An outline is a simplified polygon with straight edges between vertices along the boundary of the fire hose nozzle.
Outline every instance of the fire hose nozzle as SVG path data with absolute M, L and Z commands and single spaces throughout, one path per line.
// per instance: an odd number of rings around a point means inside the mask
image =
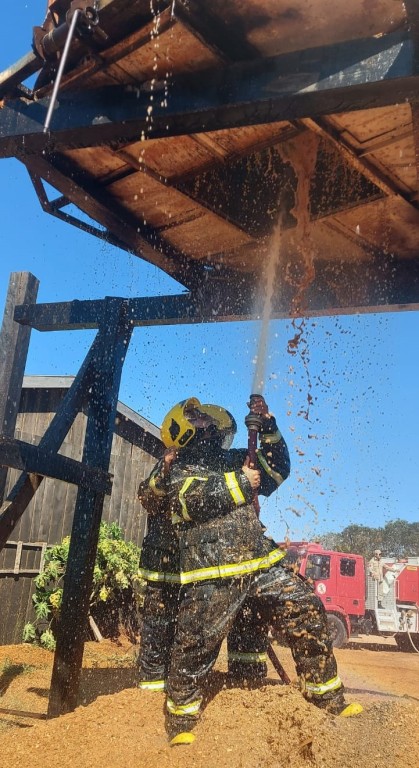
M 259 415 L 249 412 L 246 416 L 244 420 L 246 426 L 248 430 L 254 430 L 258 432 L 262 429 L 262 419 Z
M 251 409 L 247 415 L 246 414 L 245 420 L 245 424 L 248 430 L 261 431 L 263 422 L 262 417 L 258 414 L 253 413 Z M 250 408 L 254 399 L 262 397 L 258 394 L 250 394 L 249 404 Z

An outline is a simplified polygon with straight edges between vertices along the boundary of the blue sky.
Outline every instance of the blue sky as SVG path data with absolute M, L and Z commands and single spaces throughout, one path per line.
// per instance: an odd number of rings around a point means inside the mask
M 272 321 L 270 326 L 265 395 L 289 444 L 292 462 L 292 475 L 275 495 L 262 503 L 262 518 L 275 538 L 281 539 L 287 531 L 292 538 L 315 536 L 329 530 L 339 531 L 351 523 L 378 526 L 398 517 L 413 522 L 419 520 L 419 455 L 418 360 L 419 312 L 305 319 L 298 354 L 290 355 L 287 342 L 296 334 L 291 321 Z M 0 160 L 0 219 L 1 233 L 0 280 L 0 311 L 2 315 L 10 271 L 30 271 L 40 279 L 38 301 L 47 302 L 102 298 L 106 295 L 133 297 L 179 293 L 183 289 L 156 268 L 43 213 L 25 169 L 17 160 Z M 242 422 L 247 411 L 246 402 L 251 389 L 260 328 L 257 322 L 135 329 L 123 372 L 120 399 L 157 425 L 173 402 L 194 394 L 204 402 L 217 402 L 232 410 L 240 426 L 235 445 L 245 445 L 246 433 Z M 94 336 L 90 331 L 44 333 L 33 331 L 27 367 L 28 374 L 75 375 Z M 43 0 L 15 1 L 0 8 L 2 43 L 0 50 L 0 71 L 29 51 L 33 26 L 42 22 L 46 4 Z

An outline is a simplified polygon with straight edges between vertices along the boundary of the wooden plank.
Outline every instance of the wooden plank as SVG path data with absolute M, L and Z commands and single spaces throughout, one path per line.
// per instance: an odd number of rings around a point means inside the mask
M 51 543 L 57 543 L 55 539 L 50 538 L 50 530 L 51 518 L 56 518 L 61 515 L 61 511 L 56 502 L 56 496 L 58 489 L 67 487 L 67 484 L 61 481 L 45 478 L 42 487 L 45 489 L 42 497 L 39 501 L 35 496 L 36 505 L 34 509 L 32 534 L 31 536 L 34 540 L 47 541 Z M 41 492 L 40 488 L 37 495 Z
M 16 577 L 12 576 L 7 579 L 11 593 L 8 608 L 8 632 L 11 643 L 21 642 L 21 634 L 18 627 L 23 626 L 24 616 L 21 615 L 26 613 L 26 609 L 28 592 L 27 581 L 25 577 Z
M 20 538 L 26 541 L 31 540 L 39 540 L 39 533 L 37 529 L 38 525 L 39 514 L 47 498 L 47 482 L 43 481 L 27 508 L 25 514 L 22 516 L 20 528 Z M 26 556 L 23 564 L 28 565 L 28 560 Z
M 25 568 L 20 567 L 19 574 L 18 573 L 19 578 L 23 576 L 28 577 L 26 576 L 30 576 L 30 577 L 39 575 L 40 572 L 39 567 L 23 567 Z M 9 575 L 15 575 L 17 574 L 13 574 L 13 572 L 5 570 L 0 570 L 0 574 L 4 575 L 8 574 Z
M 190 276 L 192 265 L 184 255 L 170 248 L 155 229 L 138 221 L 105 190 L 100 190 L 86 179 L 86 174 L 79 174 L 74 166 L 72 171 L 68 163 L 60 170 L 43 155 L 25 155 L 24 162 L 29 171 L 47 180 L 54 177 L 54 185 L 73 203 L 93 219 L 108 229 L 113 237 L 119 240 L 120 246 L 135 253 L 145 260 L 160 267 L 185 286 L 191 283 L 194 273 Z M 0 132 L 1 130 L 1 111 L 0 113 Z
M 36 590 L 35 579 L 36 579 L 36 575 L 29 577 L 25 575 L 23 577 L 27 583 L 27 588 L 24 593 L 26 600 L 22 599 L 22 609 L 23 625 L 20 631 L 20 638 L 17 642 L 22 642 L 22 630 L 24 625 L 29 622 L 33 623 L 35 618 L 35 611 L 33 602 L 32 597 Z
M 45 542 L 42 543 L 41 551 L 40 564 L 39 569 L 41 573 L 44 567 L 45 555 L 47 547 L 47 543 Z
M 135 475 L 134 463 L 130 452 L 126 451 L 125 456 L 125 464 L 124 469 L 123 484 L 121 492 L 121 500 L 119 514 L 119 524 L 123 531 L 126 540 L 132 540 L 132 534 L 133 502 L 133 475 Z
M 17 323 L 14 319 L 14 311 L 16 306 L 23 303 L 29 305 L 36 302 L 39 280 L 28 272 L 14 272 L 10 276 L 2 325 L 0 333 L 0 433 L 13 437 L 15 429 L 17 416 L 31 330 Z M 0 467 L 0 507 L 3 500 L 6 482 L 7 469 Z
M 103 145 L 107 143 L 136 141 L 142 134 L 148 138 L 189 134 L 299 118 L 393 104 L 415 97 L 417 90 L 417 75 L 414 69 L 413 46 L 406 32 L 402 30 L 385 35 L 323 46 L 233 65 L 203 73 L 180 76 L 170 85 L 170 98 L 160 103 L 158 99 L 154 102 L 152 122 L 148 116 L 149 93 L 133 88 L 110 87 L 100 90 L 89 90 L 61 99 L 54 113 L 54 150 L 59 152 L 67 147 Z M 29 104 L 16 101 L 4 107 L 0 116 L 0 155 L 5 156 L 47 152 L 51 137 L 43 133 L 43 125 L 48 99 Z M 67 194 L 52 174 L 50 180 L 63 194 Z M 31 163 L 31 171 L 44 175 Z
M 15 598 L 11 604 L 10 619 L 11 625 L 9 631 L 12 635 L 12 643 L 17 644 L 22 643 L 22 634 L 28 611 L 28 605 L 35 588 L 33 582 L 33 578 L 24 576 L 20 576 L 15 583 Z
M 29 504 L 42 481 L 42 476 L 24 473 L 19 479 L 12 490 L 8 495 L 7 499 L 0 509 L 0 548 L 2 548 Z
M 328 141 L 352 167 L 374 184 L 385 194 L 391 196 L 399 196 L 406 200 L 407 205 L 411 205 L 410 196 L 403 191 L 394 181 L 392 178 L 387 176 L 367 158 L 363 157 L 359 157 L 355 149 L 349 145 L 343 137 L 337 133 L 332 124 L 325 119 L 313 120 L 307 117 L 300 122 L 312 131 Z
M 141 39 L 135 42 L 132 50 L 126 50 L 125 54 L 119 51 L 116 55 L 112 52 L 103 52 L 103 58 L 110 62 L 114 61 L 119 71 L 120 80 L 125 81 L 130 80 L 137 85 L 145 81 L 155 79 L 160 81 L 166 79 L 169 62 L 174 76 L 187 72 L 193 72 L 219 66 L 222 59 L 218 53 L 211 50 L 209 46 L 204 44 L 182 24 L 177 22 L 172 7 L 160 15 L 158 40 L 159 46 L 156 57 L 155 21 L 141 31 Z M 115 74 L 115 67 L 111 66 L 104 71 Z M 122 48 L 120 43 L 116 48 Z
M 11 643 L 11 627 L 13 627 L 14 623 L 11 619 L 11 612 L 10 608 L 13 602 L 14 594 L 13 594 L 16 590 L 15 580 L 8 576 L 0 577 L 0 598 L 2 610 L 2 620 L 0 623 L 0 644 L 5 645 Z
M 141 546 L 145 530 L 147 518 L 147 514 L 140 503 L 137 498 L 137 492 L 139 484 L 149 475 L 156 462 L 155 457 L 146 454 L 138 448 L 135 455 L 135 462 L 133 462 L 135 472 L 133 480 L 134 502 L 132 520 L 131 538 L 139 546 Z
M 16 549 L 14 567 L 0 567 L 0 574 L 17 575 L 36 575 L 42 571 L 46 550 L 48 546 L 46 542 L 13 542 L 9 541 L 3 551 L 4 553 L 8 549 Z M 24 552 L 31 558 L 28 566 L 27 557 L 25 565 L 22 564 Z M 38 565 L 35 564 L 38 559 Z M 39 557 L 36 556 L 39 552 Z
M 126 310 L 134 327 L 168 324 L 208 322 L 225 322 L 242 319 L 247 320 L 254 318 L 254 303 L 249 304 L 247 295 L 243 301 L 238 286 L 246 291 L 245 277 L 236 276 L 235 285 L 238 295 L 224 296 L 224 302 L 220 305 L 220 295 L 207 293 L 193 293 L 154 297 L 143 297 L 125 300 Z M 15 315 L 18 322 L 30 325 L 40 331 L 71 330 L 85 328 L 98 328 L 104 315 L 104 299 L 78 302 L 60 302 L 48 304 L 39 304 L 34 307 L 22 305 L 16 309 Z
M 14 89 L 28 77 L 40 69 L 42 65 L 42 60 L 35 52 L 31 51 L 17 61 L 17 62 L 0 73 L 0 99 L 6 94 L 13 93 Z
M 40 529 L 40 521 L 42 512 L 45 508 L 50 510 L 50 515 L 54 508 L 50 504 L 50 496 L 55 481 L 45 478 L 29 507 L 31 520 L 31 526 L 29 536 L 30 540 L 35 541 L 48 541 L 47 537 L 43 535 Z
M 133 446 L 120 438 L 121 442 L 120 469 L 120 476 L 121 484 L 115 495 L 114 502 L 114 515 L 124 533 L 124 539 L 130 540 L 131 502 L 130 488 L 131 480 L 131 472 L 133 460 Z
M 70 457 L 78 461 L 82 461 L 83 448 L 85 436 L 86 424 L 86 417 L 84 413 L 79 413 L 71 426 L 66 439 L 61 448 L 61 452 Z
M 51 544 L 55 544 L 59 541 L 51 535 L 51 524 L 61 517 L 62 511 L 60 507 L 57 503 L 57 492 L 64 491 L 68 487 L 67 483 L 45 479 L 43 484 L 46 490 L 42 505 L 37 509 L 36 518 L 36 523 L 34 531 L 34 535 L 38 540 L 45 541 Z
M 84 488 L 88 488 L 92 490 L 102 491 L 106 494 L 110 495 L 112 486 L 110 474 L 98 468 L 85 466 L 81 463 L 57 453 L 45 450 L 39 445 L 33 445 L 0 434 L 0 464 L 15 468 L 30 473 L 34 473 L 72 483 Z
M 7 559 L 7 549 L 5 546 L 0 552 L 0 569 L 1 569 L 5 568 L 5 564 Z
M 15 563 L 13 568 L 0 570 L 0 603 L 2 607 L 2 620 L 0 624 L 0 645 L 22 643 L 22 632 L 24 624 L 34 618 L 32 595 L 35 589 L 34 578 L 41 570 L 41 559 L 47 545 L 42 542 L 25 541 L 21 542 L 9 540 L 3 554 L 7 551 L 11 554 L 15 552 Z M 24 551 L 31 553 L 30 567 L 22 568 Z M 22 558 L 18 574 L 17 570 L 20 550 L 22 554 Z
M 419 71 L 419 11 L 417 2 L 414 0 L 405 0 L 405 5 L 409 27 L 409 31 L 414 47 L 414 69 L 417 74 Z M 413 132 L 416 178 L 416 193 L 418 193 L 419 169 L 419 99 L 414 97 L 411 101 L 412 113 Z
M 389 256 L 388 242 L 380 256 L 381 264 L 377 270 L 370 257 L 368 262 L 373 274 L 362 293 L 358 290 L 366 279 L 363 273 L 364 261 L 355 265 L 341 261 L 327 261 L 321 257 L 316 261 L 316 279 L 307 289 L 307 309 L 302 311 L 311 316 L 319 316 L 414 309 L 419 301 L 417 280 L 418 256 L 411 252 L 410 260 Z M 226 276 L 223 286 L 208 279 L 207 284 L 211 292 L 169 296 L 130 299 L 126 299 L 126 310 L 133 326 L 250 320 L 254 317 L 254 282 L 247 276 L 236 275 L 236 279 L 230 283 Z M 19 319 L 41 330 L 63 330 L 85 327 L 86 322 L 97 322 L 102 309 L 100 301 L 88 309 L 74 323 L 73 302 L 54 304 L 40 304 L 33 308 L 19 307 Z M 276 319 L 289 317 L 293 306 L 293 290 L 291 285 L 285 283 L 280 296 L 275 297 L 270 318 Z M 416 229 L 409 230 L 413 246 Z M 360 249 L 363 241 L 352 237 Z M 418 213 L 409 206 L 415 221 Z M 370 209 L 374 202 L 365 207 Z M 359 215 L 359 207 L 355 215 Z
M 231 32 L 233 36 L 233 54 L 236 59 L 251 57 L 251 51 L 266 56 L 286 51 L 300 50 L 314 46 L 326 46 L 333 42 L 351 39 L 354 48 L 358 39 L 373 34 L 382 35 L 403 25 L 405 19 L 403 3 L 396 0 L 376 0 L 372 3 L 367 3 L 363 0 L 353 0 L 347 5 L 331 0 L 292 0 L 259 0 L 255 3 L 248 0 L 212 0 L 208 3 L 190 1 L 175 4 L 174 13 L 184 20 L 186 16 L 202 35 L 204 40 L 214 40 L 220 48 L 228 53 Z
M 81 367 L 70 388 L 64 397 L 60 408 L 55 415 L 39 444 L 39 448 L 52 452 L 58 450 L 83 403 L 93 375 L 92 361 L 94 360 L 98 346 L 98 342 L 96 337 Z M 7 501 L 0 508 L 0 549 L 3 547 L 21 516 L 44 478 L 40 475 L 23 473 L 19 478 L 8 495 Z
M 22 550 L 22 542 L 20 541 L 17 543 L 15 561 L 13 571 L 14 574 L 19 574 L 21 560 Z
M 333 116 L 328 118 L 328 122 L 333 125 L 346 142 L 355 150 L 359 158 L 371 158 L 374 164 L 384 173 L 388 176 L 392 176 L 405 192 L 412 194 L 416 188 L 416 166 L 414 156 L 414 141 L 412 119 L 413 102 L 391 107 Z
M 68 485 L 62 486 L 56 490 L 57 509 L 61 511 L 51 523 L 51 531 L 52 541 L 59 542 L 66 536 L 70 535 L 71 531 L 78 489 L 74 486 Z M 62 500 L 60 505 L 60 499 Z

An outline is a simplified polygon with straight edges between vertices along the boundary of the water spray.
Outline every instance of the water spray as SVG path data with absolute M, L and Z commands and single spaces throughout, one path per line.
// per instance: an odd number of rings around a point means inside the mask
M 282 220 L 284 214 L 280 211 L 277 222 L 270 238 L 266 262 L 261 283 L 260 293 L 263 297 L 263 306 L 261 316 L 261 324 L 255 361 L 255 369 L 253 378 L 252 389 L 253 394 L 250 395 L 249 408 L 252 403 L 252 398 L 263 396 L 265 381 L 265 373 L 268 350 L 269 326 L 272 310 L 275 280 L 280 255 Z M 250 410 L 245 419 L 245 423 L 248 430 L 248 446 L 249 466 L 254 469 L 257 464 L 257 438 L 262 426 L 262 418 Z M 257 492 L 254 497 L 254 507 L 259 516 L 260 509 Z
M 282 216 L 282 212 L 272 233 L 266 269 L 264 275 L 265 289 L 260 333 L 256 358 L 256 366 L 253 379 L 252 390 L 249 401 L 249 412 L 244 419 L 248 432 L 248 455 L 249 465 L 252 469 L 257 467 L 257 455 L 258 435 L 262 429 L 263 421 L 261 416 L 252 412 L 251 407 L 254 399 L 263 396 L 266 363 L 268 346 L 269 323 L 271 315 L 275 276 L 280 254 L 280 247 Z M 290 684 L 290 679 L 278 658 L 270 643 L 267 648 L 267 654 L 282 684 Z M 256 514 L 260 516 L 260 506 L 257 491 L 255 491 L 253 501 Z

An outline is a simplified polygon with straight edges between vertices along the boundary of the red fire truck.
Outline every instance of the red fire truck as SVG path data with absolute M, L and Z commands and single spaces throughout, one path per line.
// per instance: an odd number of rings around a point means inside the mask
M 318 543 L 292 542 L 287 544 L 287 555 L 284 563 L 295 568 L 303 576 L 311 580 L 316 593 L 322 601 L 326 609 L 335 647 L 342 647 L 352 634 L 380 634 L 384 636 L 394 636 L 400 650 L 419 652 L 419 557 L 397 560 L 393 558 L 383 558 L 384 568 L 384 578 L 380 603 L 378 599 L 378 584 L 367 572 L 365 560 L 359 555 L 326 550 Z

